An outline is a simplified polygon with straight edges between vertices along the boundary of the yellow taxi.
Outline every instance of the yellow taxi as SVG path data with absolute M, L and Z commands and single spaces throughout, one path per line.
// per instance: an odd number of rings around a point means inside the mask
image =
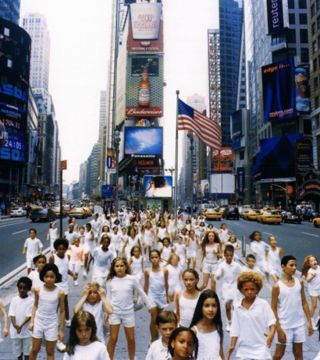
M 313 219 L 313 223 L 314 227 L 320 227 L 320 217 L 316 217 Z
M 243 218 L 246 220 L 253 221 L 257 220 L 257 218 L 260 214 L 260 210 L 252 209 L 250 209 L 246 211 L 243 214 Z
M 85 211 L 83 207 L 74 207 L 76 208 L 72 208 L 69 212 L 69 216 L 72 217 L 77 218 L 81 218 L 83 219 L 87 217 L 86 211 Z
M 257 217 L 257 221 L 262 223 L 275 224 L 281 224 L 282 220 L 281 212 L 277 210 L 263 210 L 265 211 L 261 211 L 261 212 Z
M 87 217 L 91 217 L 92 215 L 92 209 L 91 211 L 90 207 L 86 207 L 84 206 L 83 208 L 85 212 Z
M 206 220 L 216 220 L 221 221 L 223 212 L 218 208 L 214 209 L 212 208 L 208 208 L 204 211 L 203 215 L 205 216 Z

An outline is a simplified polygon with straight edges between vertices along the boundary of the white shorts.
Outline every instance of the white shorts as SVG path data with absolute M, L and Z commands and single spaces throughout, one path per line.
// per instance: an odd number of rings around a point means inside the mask
M 12 341 L 12 348 L 13 354 L 17 357 L 21 357 L 19 356 L 23 353 L 24 356 L 28 356 L 31 348 L 32 342 L 32 337 L 27 337 L 29 338 L 15 338 L 11 339 Z
M 79 263 L 69 263 L 69 270 L 76 274 L 78 274 L 80 270 L 81 266 L 81 264 Z
M 126 327 L 130 328 L 135 326 L 135 315 L 133 311 L 129 313 L 113 313 L 110 315 L 108 320 L 110 325 L 118 325 L 122 324 L 125 328 Z
M 63 282 L 59 283 L 56 284 L 59 289 L 65 294 L 63 295 L 68 295 L 69 291 L 69 287 L 68 283 L 61 283 Z
M 29 268 L 33 269 L 35 268 L 33 260 L 33 258 L 26 258 L 26 260 L 27 268 L 31 269 Z
M 320 351 L 319 351 L 315 358 L 312 360 L 320 360 Z
M 33 338 L 40 339 L 44 338 L 47 341 L 57 341 L 58 337 L 58 323 L 56 322 L 41 321 L 36 318 L 38 317 L 35 317 L 34 327 L 32 335 Z
M 164 294 L 153 294 L 149 292 L 148 295 L 149 298 L 151 303 L 152 303 L 152 307 L 156 307 L 159 309 L 164 309 L 168 305 L 166 301 L 166 295 Z
M 283 344 L 278 341 L 280 340 L 277 340 L 277 344 L 284 345 L 286 345 L 294 343 L 302 343 L 306 341 L 306 332 L 305 325 L 300 326 L 295 328 L 286 329 L 283 329 L 286 335 L 286 344 Z
M 187 259 L 189 259 L 193 257 L 196 257 L 196 251 L 194 250 L 188 250 L 187 249 L 186 254 Z
M 309 296 L 314 297 L 319 297 L 320 295 L 320 291 L 316 289 L 312 289 L 308 288 L 308 290 Z
M 214 275 L 215 272 L 217 268 L 217 266 L 219 264 L 215 263 L 211 263 L 203 262 L 202 270 L 203 274 L 209 274 Z

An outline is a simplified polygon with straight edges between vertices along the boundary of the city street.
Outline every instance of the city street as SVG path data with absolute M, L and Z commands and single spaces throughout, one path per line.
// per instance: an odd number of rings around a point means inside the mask
M 0 278 L 14 270 L 25 262 L 25 255 L 22 255 L 22 251 L 24 242 L 28 236 L 28 230 L 32 227 L 36 229 L 38 233 L 37 236 L 43 243 L 45 249 L 49 247 L 49 243 L 46 238 L 49 226 L 49 222 L 32 223 L 28 218 L 22 217 L 24 218 L 8 218 L 0 220 L 0 231 L 1 235 L 0 244 L 0 255 L 1 261 L 0 274 Z M 66 231 L 67 218 L 63 218 L 63 230 Z M 78 224 L 85 224 L 87 220 L 77 220 Z M 59 227 L 59 219 L 56 220 Z

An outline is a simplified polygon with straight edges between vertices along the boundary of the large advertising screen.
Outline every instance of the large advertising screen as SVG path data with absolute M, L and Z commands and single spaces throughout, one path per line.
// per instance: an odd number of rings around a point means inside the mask
M 213 194 L 234 194 L 235 192 L 235 176 L 232 174 L 224 174 L 220 173 L 222 174 L 211 174 L 210 177 L 210 193 Z
M 162 156 L 163 152 L 163 127 L 126 127 L 124 133 L 124 151 L 125 155 L 136 156 Z
M 262 67 L 262 80 L 264 121 L 283 120 L 296 116 L 295 109 L 296 87 L 294 81 L 294 73 L 295 71 L 292 58 L 289 58 L 288 61 L 276 63 Z
M 212 150 L 212 171 L 215 172 L 230 172 L 233 170 L 234 160 L 233 152 L 231 147 L 221 147 L 220 149 L 216 149 Z
M 164 176 L 160 175 L 150 176 L 148 175 L 144 177 L 144 193 L 146 198 L 168 198 L 172 197 L 172 186 L 173 182 L 171 176 Z
M 26 161 L 26 155 L 27 149 L 26 142 L 27 116 L 30 58 L 31 40 L 28 34 L 18 26 L 4 19 L 0 19 L 0 114 L 0 161 L 18 162 L 22 163 Z
M 163 117 L 163 55 L 148 54 L 150 55 L 129 55 L 127 67 L 127 80 L 126 103 L 126 117 L 132 118 L 139 117 Z
M 300 65 L 295 68 L 295 78 L 296 100 L 296 111 L 300 113 L 309 113 L 311 110 L 310 88 L 309 83 L 309 65 L 305 64 L 301 65 Z

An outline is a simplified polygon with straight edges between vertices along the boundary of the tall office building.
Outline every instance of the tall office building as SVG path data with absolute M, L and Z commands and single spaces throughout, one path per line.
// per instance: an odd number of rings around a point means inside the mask
M 237 98 L 239 67 L 239 63 L 241 44 L 241 35 L 243 15 L 242 0 L 219 0 L 219 18 L 220 40 L 221 68 L 221 114 L 222 144 L 225 145 L 230 145 L 230 115 L 236 110 Z
M 0 3 L 0 18 L 2 18 L 14 23 L 18 25 L 19 24 L 20 6 L 20 0 L 1 0 Z
M 47 95 L 49 83 L 49 71 L 50 49 L 50 37 L 45 17 L 43 15 L 35 13 L 29 13 L 24 16 L 22 22 L 22 26 L 29 34 L 32 40 L 31 59 L 30 84 L 35 94 L 40 92 L 43 96 Z
M 107 128 L 107 107 L 108 103 L 107 98 L 107 91 L 101 91 L 100 94 L 100 100 L 99 121 L 99 129 L 98 140 L 100 151 L 100 166 L 99 173 L 100 181 L 103 182 L 105 181 L 105 162 L 106 144 L 106 140 L 107 134 L 106 136 Z

